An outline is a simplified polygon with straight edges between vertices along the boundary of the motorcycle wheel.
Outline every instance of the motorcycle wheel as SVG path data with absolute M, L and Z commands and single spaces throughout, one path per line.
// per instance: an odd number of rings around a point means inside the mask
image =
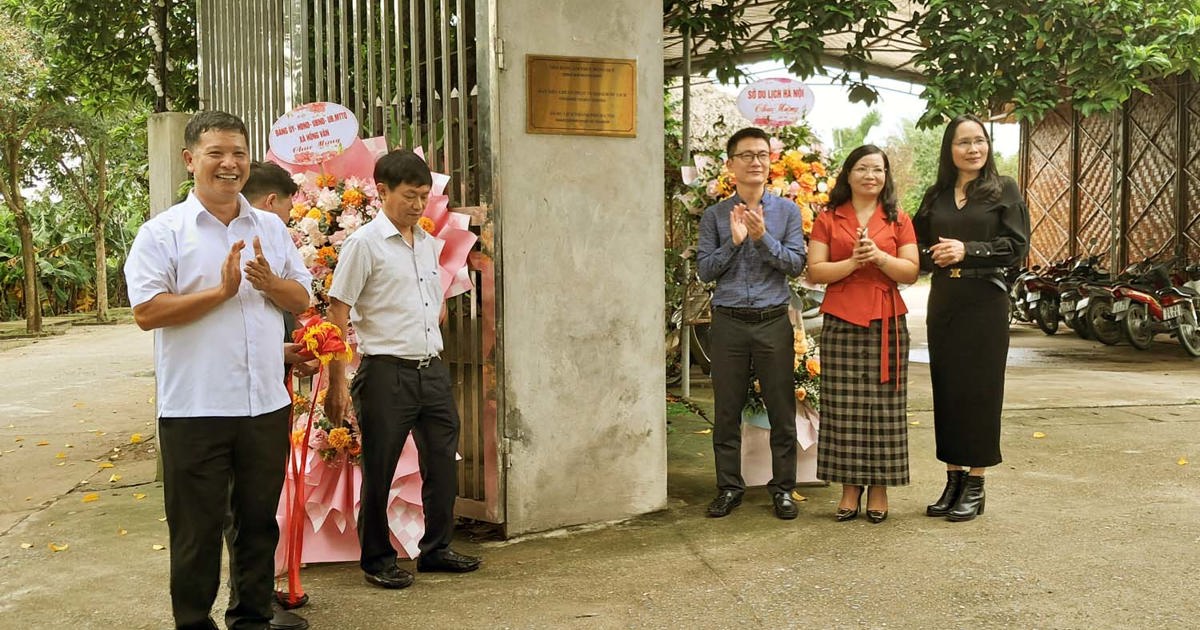
M 1177 334 L 1181 344 L 1189 355 L 1193 357 L 1200 357 L 1200 323 L 1196 322 L 1196 317 L 1191 309 L 1185 309 L 1178 322 L 1179 326 Z
M 1147 307 L 1144 303 L 1135 302 L 1130 304 L 1123 322 L 1125 336 L 1132 346 L 1140 350 L 1146 350 L 1150 347 L 1154 334 Z
M 1123 335 L 1120 327 L 1115 320 L 1110 319 L 1112 308 L 1112 300 L 1093 298 L 1087 309 L 1086 317 L 1091 331 L 1096 339 L 1106 345 L 1115 345 L 1121 341 Z
M 1067 325 L 1082 339 L 1088 340 L 1093 338 L 1089 321 L 1086 316 L 1072 315 L 1066 321 Z
M 1047 335 L 1055 335 L 1059 328 L 1058 309 L 1058 299 L 1053 297 L 1040 300 L 1033 314 L 1036 325 Z

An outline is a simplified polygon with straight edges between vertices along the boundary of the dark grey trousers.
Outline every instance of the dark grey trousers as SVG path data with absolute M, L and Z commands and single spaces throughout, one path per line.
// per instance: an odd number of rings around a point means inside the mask
M 741 411 L 746 401 L 751 379 L 751 367 L 759 380 L 771 427 L 772 478 L 768 485 L 770 492 L 790 492 L 795 486 L 797 449 L 795 421 L 796 405 L 793 382 L 793 329 L 787 316 L 783 315 L 764 322 L 750 323 L 741 321 L 714 309 L 711 330 L 711 375 L 714 391 L 715 412 L 713 442 L 718 490 L 742 492 L 746 486 L 741 474 Z
M 233 512 L 229 528 L 231 557 L 230 578 L 231 594 L 225 622 L 230 629 L 266 629 L 272 614 L 274 557 L 279 535 L 276 512 L 284 479 L 289 439 L 289 407 L 255 417 L 159 418 L 159 432 L 163 464 L 165 507 L 170 536 L 170 590 L 177 629 L 216 628 L 209 616 L 219 587 L 223 530 L 228 512 Z
M 435 556 L 447 548 L 451 541 L 454 523 L 453 511 L 457 493 L 457 452 L 460 422 L 452 393 L 448 368 L 439 358 L 423 369 L 398 364 L 387 357 L 365 356 L 352 383 L 352 395 L 359 423 L 363 450 L 361 500 L 358 524 L 361 549 L 360 567 L 367 573 L 377 573 L 395 563 L 398 554 L 391 543 L 387 517 L 388 496 L 396 467 L 407 437 L 412 431 L 418 451 L 421 474 L 425 532 L 419 544 L 421 555 Z

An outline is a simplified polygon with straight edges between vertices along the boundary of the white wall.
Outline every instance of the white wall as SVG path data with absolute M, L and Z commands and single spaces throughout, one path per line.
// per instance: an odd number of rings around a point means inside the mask
M 615 519 L 663 508 L 666 500 L 666 477 L 663 282 L 663 140 L 661 6 L 645 0 L 503 0 L 495 17 L 497 33 L 502 40 L 506 67 L 498 75 L 496 179 L 503 290 L 502 320 L 505 433 L 511 445 L 506 491 L 507 529 L 509 534 Z M 636 59 L 638 75 L 637 138 L 614 138 L 526 134 L 525 61 L 526 54 Z

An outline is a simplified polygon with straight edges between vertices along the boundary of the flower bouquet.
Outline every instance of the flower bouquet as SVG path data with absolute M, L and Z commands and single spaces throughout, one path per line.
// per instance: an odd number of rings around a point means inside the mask
M 809 338 L 801 328 L 794 328 L 794 340 L 793 347 L 795 354 L 793 377 L 795 396 L 798 403 L 805 403 L 815 410 L 820 410 L 820 366 L 819 349 L 816 343 Z M 763 414 L 766 409 L 761 393 L 761 387 L 756 376 L 751 381 L 744 410 L 747 415 Z

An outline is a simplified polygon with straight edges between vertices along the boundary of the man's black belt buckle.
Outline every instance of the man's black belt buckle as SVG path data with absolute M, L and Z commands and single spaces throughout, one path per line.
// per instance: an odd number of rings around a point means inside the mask
M 429 367 L 433 361 L 440 358 L 438 354 L 420 359 L 410 359 L 392 356 L 393 355 L 368 355 L 370 359 L 375 359 L 401 366 L 419 370 Z
M 988 278 L 997 274 L 1002 274 L 1004 270 L 1001 268 L 988 267 L 990 268 L 966 268 L 952 267 L 950 268 L 943 268 L 938 270 L 940 274 L 946 277 L 955 279 L 964 278 Z
M 788 308 L 787 304 L 757 309 L 755 308 L 739 308 L 716 306 L 717 310 L 737 320 L 749 323 L 758 323 L 768 321 L 774 319 L 787 313 Z

